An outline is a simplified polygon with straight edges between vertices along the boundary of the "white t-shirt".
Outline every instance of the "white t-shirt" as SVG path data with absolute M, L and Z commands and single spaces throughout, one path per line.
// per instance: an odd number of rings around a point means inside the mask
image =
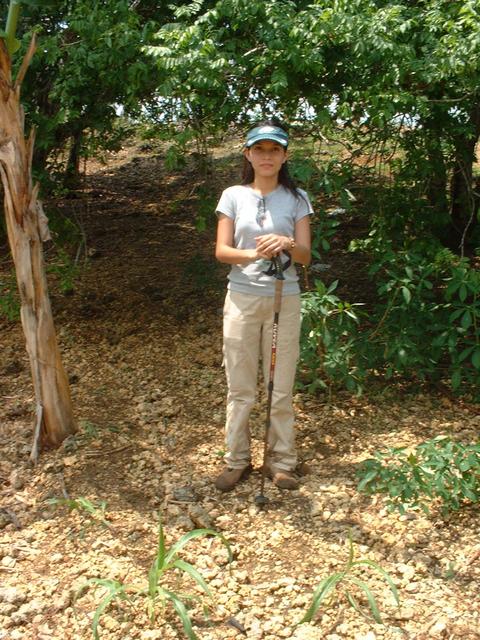
M 297 198 L 291 191 L 280 185 L 273 191 L 265 196 L 260 196 L 251 187 L 243 185 L 235 185 L 224 190 L 217 206 L 216 211 L 229 217 L 234 221 L 234 246 L 239 249 L 256 249 L 255 237 L 272 233 L 293 238 L 296 222 L 313 212 L 308 196 L 305 191 L 298 189 L 299 195 Z M 232 265 L 228 278 L 229 282 L 228 288 L 241 293 L 265 296 L 274 296 L 275 278 L 262 273 L 269 267 L 269 261 L 259 260 L 245 265 Z M 284 273 L 285 278 L 283 294 L 288 295 L 299 293 L 298 276 L 293 263 Z M 282 254 L 282 262 L 288 258 Z

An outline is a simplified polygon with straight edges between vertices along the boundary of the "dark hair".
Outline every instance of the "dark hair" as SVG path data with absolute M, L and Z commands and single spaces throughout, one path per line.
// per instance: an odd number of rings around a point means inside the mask
M 283 187 L 287 189 L 297 198 L 301 196 L 295 183 L 289 173 L 287 162 L 285 162 L 281 168 L 278 177 L 278 181 Z M 254 171 L 252 166 L 245 156 L 244 156 L 241 185 L 246 185 L 251 184 L 254 180 Z M 255 126 L 274 126 L 279 127 L 288 133 L 287 127 L 277 118 L 272 118 L 258 122 Z

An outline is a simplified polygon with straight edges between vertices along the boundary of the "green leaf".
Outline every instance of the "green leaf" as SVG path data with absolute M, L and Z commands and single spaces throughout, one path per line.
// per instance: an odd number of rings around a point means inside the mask
M 106 596 L 102 599 L 96 609 L 92 622 L 92 629 L 95 640 L 99 640 L 98 626 L 101 616 L 112 601 L 117 598 L 131 602 L 131 600 L 126 593 L 127 585 L 116 580 L 92 578 L 82 585 L 75 595 L 74 598 L 74 602 L 86 588 L 92 585 L 99 586 L 106 588 L 108 592 Z
M 339 280 L 336 280 L 332 283 L 331 283 L 326 292 L 328 294 L 332 293 L 337 287 L 339 282 Z
M 194 581 L 198 583 L 201 588 L 211 597 L 213 597 L 212 593 L 209 588 L 202 575 L 198 572 L 196 568 L 189 563 L 181 559 L 177 559 L 173 564 L 173 567 L 177 568 L 191 576 Z
M 164 592 L 166 596 L 172 603 L 179 616 L 183 626 L 185 632 L 189 640 L 199 640 L 193 630 L 191 621 L 186 608 L 184 604 L 176 594 L 165 589 L 164 588 Z
M 159 519 L 158 536 L 158 543 L 157 554 L 158 562 L 159 566 L 163 566 L 165 559 L 165 539 L 162 520 L 160 515 Z
M 160 571 L 160 567 L 158 562 L 158 558 L 156 557 L 152 564 L 148 573 L 148 593 L 150 598 L 154 598 L 156 593 L 159 580 Z
M 472 316 L 469 310 L 467 310 L 463 315 L 461 320 L 461 324 L 462 328 L 466 330 L 469 329 L 473 322 L 472 317 Z
M 471 354 L 475 347 L 474 346 L 470 346 L 463 350 L 458 357 L 458 361 L 461 362 L 463 361 Z
M 361 615 L 366 618 L 368 618 L 367 617 L 364 612 L 360 605 L 355 598 L 350 592 L 351 591 L 346 590 L 345 593 L 347 600 L 354 609 Z
M 195 529 L 182 536 L 168 551 L 165 556 L 165 564 L 169 564 L 181 549 L 193 539 L 206 536 L 213 536 L 219 539 L 227 549 L 228 553 L 228 561 L 231 562 L 233 558 L 232 551 L 230 545 L 223 535 L 216 531 L 211 529 Z
M 409 304 L 411 300 L 411 293 L 409 289 L 407 287 L 403 286 L 401 287 L 403 297 L 406 303 Z
M 340 572 L 331 575 L 321 581 L 315 591 L 312 599 L 312 603 L 304 616 L 298 624 L 302 624 L 311 621 L 317 612 L 322 602 L 330 592 L 345 576 L 345 572 Z
M 378 624 L 383 624 L 383 623 L 377 603 L 373 594 L 369 588 L 364 582 L 353 576 L 349 576 L 345 579 L 354 584 L 364 592 L 367 598 L 368 603 L 374 619 Z
M 375 562 L 371 560 L 367 559 L 352 562 L 352 566 L 359 566 L 363 565 L 368 566 L 372 568 L 381 574 L 385 579 L 390 588 L 391 591 L 398 606 L 400 605 L 398 591 L 391 577 L 388 572 Z
M 476 348 L 472 355 L 471 360 L 471 361 L 473 365 L 477 370 L 480 369 L 480 347 L 476 347 Z
M 453 390 L 457 390 L 460 387 L 462 375 L 461 374 L 461 370 L 457 369 L 458 370 L 455 370 L 451 377 L 451 385 Z

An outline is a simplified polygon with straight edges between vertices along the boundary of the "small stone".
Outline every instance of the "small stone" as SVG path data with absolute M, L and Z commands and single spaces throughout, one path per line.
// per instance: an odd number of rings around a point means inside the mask
M 23 537 L 26 542 L 32 542 L 35 540 L 36 536 L 36 532 L 32 530 L 25 530 L 23 534 Z
M 116 619 L 111 616 L 107 616 L 102 617 L 101 623 L 102 627 L 110 631 L 113 631 L 119 628 L 119 623 Z
M 36 597 L 29 602 L 22 605 L 21 606 L 17 613 L 13 614 L 12 618 L 13 618 L 15 624 L 22 624 L 32 619 L 37 615 L 43 612 L 48 605 Z
M 189 505 L 188 512 L 189 516 L 194 523 L 197 527 L 202 528 L 213 529 L 213 521 L 211 517 L 208 513 L 202 506 L 195 504 Z
M 16 469 L 11 472 L 9 479 L 10 484 L 13 489 L 17 491 L 21 490 L 24 486 L 25 484 L 25 480 L 20 471 Z
M 175 519 L 174 524 L 176 527 L 184 531 L 190 531 L 194 529 L 195 528 L 193 523 L 191 519 L 187 516 L 183 515 Z
M 0 588 L 0 602 L 4 602 L 10 604 L 14 604 L 18 605 L 24 603 L 26 599 L 26 594 L 14 587 L 7 587 L 5 588 Z
M 163 636 L 163 631 L 161 630 L 156 629 L 152 630 L 144 630 L 140 636 L 141 640 L 160 640 Z
M 355 640 L 376 640 L 377 636 L 376 635 L 373 631 L 370 631 L 365 634 L 361 633 L 355 635 Z
M 53 607 L 56 612 L 60 612 L 64 610 L 70 606 L 72 599 L 72 594 L 69 592 L 65 592 L 65 593 L 56 598 L 53 603 Z
M 405 564 L 399 564 L 397 567 L 397 571 L 403 575 L 406 580 L 410 580 L 414 577 L 416 572 L 415 567 Z
M 414 619 L 415 613 L 414 609 L 411 607 L 405 607 L 395 612 L 394 617 L 398 620 L 410 620 Z
M 14 604 L 4 603 L 0 603 L 0 616 L 8 616 L 13 613 L 16 609 L 15 605 Z
M 447 623 L 443 620 L 439 620 L 430 627 L 429 632 L 434 635 L 442 635 L 445 631 L 447 628 Z
M 11 568 L 15 567 L 16 563 L 16 559 L 12 557 L 7 555 L 2 558 L 1 562 L 2 566 L 9 568 Z

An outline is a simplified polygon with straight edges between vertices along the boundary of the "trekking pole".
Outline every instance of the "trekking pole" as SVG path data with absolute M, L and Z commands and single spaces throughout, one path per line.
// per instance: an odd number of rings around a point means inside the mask
M 266 464 L 268 452 L 268 438 L 270 426 L 270 418 L 273 392 L 277 345 L 279 318 L 281 308 L 283 285 L 285 278 L 283 274 L 284 267 L 279 256 L 272 257 L 272 268 L 268 271 L 269 275 L 274 275 L 275 279 L 274 308 L 274 316 L 272 334 L 271 355 L 268 388 L 267 405 L 266 420 L 264 440 L 263 460 L 260 493 L 255 498 L 255 502 L 262 510 L 270 500 L 264 494 L 264 489 L 266 473 Z

